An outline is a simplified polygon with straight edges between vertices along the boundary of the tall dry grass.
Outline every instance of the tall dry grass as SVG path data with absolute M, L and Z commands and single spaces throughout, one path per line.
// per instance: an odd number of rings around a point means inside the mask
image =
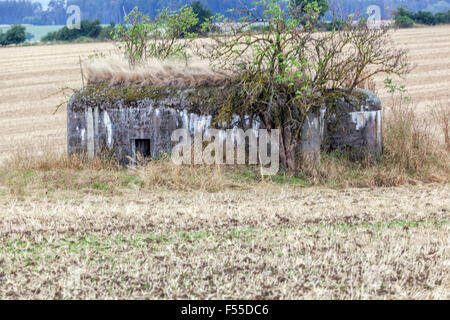
M 91 160 L 79 155 L 70 156 L 56 152 L 48 152 L 41 155 L 28 152 L 18 152 L 0 166 L 0 193 L 3 187 L 10 194 L 19 196 L 43 192 L 47 190 L 74 190 L 100 192 L 106 192 L 117 195 L 124 188 L 131 188 L 148 189 L 161 188 L 184 191 L 199 190 L 210 192 L 216 192 L 228 188 L 240 188 L 245 186 L 224 174 L 227 168 L 219 166 L 208 166 L 204 165 L 182 166 L 175 165 L 167 156 L 157 160 L 143 162 L 136 166 L 125 167 L 121 165 L 109 155 L 100 155 Z
M 440 132 L 444 139 L 445 147 L 449 153 L 450 151 L 450 95 L 445 99 L 439 100 L 435 99 L 434 103 L 427 108 L 431 110 L 431 112 L 434 121 L 440 129 Z
M 412 174 L 433 174 L 433 170 L 438 169 L 439 165 L 445 158 L 443 152 L 438 142 L 433 129 L 432 117 L 427 117 L 423 115 L 418 115 L 413 105 L 409 102 L 402 99 L 398 99 L 389 105 L 385 112 L 384 131 L 384 146 L 383 159 L 386 164 Z M 441 165 L 446 165 L 443 161 Z
M 113 85 L 118 84 L 137 84 L 160 87 L 192 87 L 222 85 L 230 80 L 229 75 L 224 72 L 219 72 L 212 69 L 207 61 L 199 60 L 193 60 L 188 63 L 177 61 L 163 61 L 155 59 L 148 60 L 145 65 L 130 67 L 129 62 L 120 57 L 112 55 L 108 57 L 103 57 L 87 61 L 82 64 L 82 73 L 88 82 L 93 83 L 107 81 Z
M 393 96 L 391 103 L 384 106 L 383 115 L 383 155 L 375 162 L 369 156 L 359 161 L 354 162 L 348 153 L 338 151 L 331 154 L 324 154 L 319 165 L 311 166 L 307 164 L 302 166 L 302 172 L 311 183 L 321 185 L 338 185 L 358 187 L 377 186 L 396 186 L 411 183 L 446 182 L 450 181 L 450 154 L 448 144 L 448 134 L 449 104 L 437 104 L 428 115 L 418 114 L 417 109 L 412 102 L 403 98 Z M 440 136 L 436 131 L 436 126 L 441 127 L 445 142 L 440 140 Z

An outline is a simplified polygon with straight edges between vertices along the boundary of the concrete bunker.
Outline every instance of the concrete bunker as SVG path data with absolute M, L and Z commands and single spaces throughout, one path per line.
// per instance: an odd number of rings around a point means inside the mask
M 130 85 L 111 85 L 106 82 L 90 84 L 73 95 L 68 103 L 67 116 L 68 140 L 68 153 L 86 155 L 90 158 L 104 152 L 112 153 L 119 162 L 126 165 L 134 162 L 140 153 L 143 157 L 154 158 L 161 154 L 170 152 L 174 145 L 171 139 L 172 131 L 182 128 L 188 129 L 192 136 L 197 131 L 203 132 L 213 125 L 218 109 L 226 95 L 227 87 L 223 85 L 191 87 L 187 88 L 166 86 L 162 87 Z M 319 160 L 321 151 L 329 151 L 346 148 L 366 151 L 376 157 L 382 153 L 382 139 L 381 135 L 382 107 L 379 98 L 372 92 L 356 88 L 351 94 L 343 91 L 320 109 L 307 115 L 302 132 L 302 140 L 298 151 L 301 156 Z M 248 121 L 241 121 L 241 129 L 249 128 Z M 260 126 L 252 120 L 250 127 L 256 128 Z

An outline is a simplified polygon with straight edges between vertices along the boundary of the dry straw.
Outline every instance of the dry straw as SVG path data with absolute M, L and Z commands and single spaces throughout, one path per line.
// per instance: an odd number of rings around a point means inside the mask
M 83 62 L 84 75 L 90 83 L 108 81 L 112 84 L 138 84 L 161 87 L 169 86 L 176 87 L 190 87 L 210 85 L 220 85 L 229 81 L 229 76 L 223 72 L 218 72 L 212 69 L 207 62 L 196 60 L 192 61 L 187 64 L 176 60 L 172 61 L 148 60 L 145 64 L 134 67 L 130 67 L 127 61 L 118 57 L 111 56 Z

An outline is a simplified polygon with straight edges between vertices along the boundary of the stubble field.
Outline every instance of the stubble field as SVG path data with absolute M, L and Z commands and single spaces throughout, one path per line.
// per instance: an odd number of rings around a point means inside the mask
M 145 177 L 127 172 L 29 171 L 10 171 L 3 167 L 0 171 L 0 298 L 237 298 L 336 298 L 430 298 L 450 299 L 450 189 L 448 184 L 421 184 L 389 188 L 332 189 L 265 182 L 214 187 L 217 176 L 207 186 L 185 190 L 146 181 Z M 64 87 L 81 88 L 79 60 L 96 51 L 113 51 L 113 44 L 98 43 L 0 48 L 0 162 L 23 150 L 39 153 L 64 152 L 66 140 L 66 114 L 63 106 L 54 114 L 56 106 L 68 98 L 59 92 Z M 425 115 L 433 99 L 447 99 L 450 94 L 450 26 L 396 31 L 393 37 L 398 44 L 410 50 L 410 57 L 417 66 L 404 82 L 420 113 Z M 386 104 L 389 100 L 381 78 L 377 80 L 378 93 Z M 151 182 L 159 180 L 153 174 Z

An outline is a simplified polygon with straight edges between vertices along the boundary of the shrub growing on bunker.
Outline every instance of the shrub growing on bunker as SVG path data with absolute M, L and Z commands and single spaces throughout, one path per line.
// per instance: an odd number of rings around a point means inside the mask
M 164 8 L 152 21 L 149 16 L 142 14 L 136 6 L 129 14 L 125 14 L 124 20 L 125 24 L 119 24 L 116 29 L 113 37 L 116 42 L 117 46 L 127 58 L 131 66 L 141 63 L 148 58 L 153 58 L 166 59 L 175 57 L 187 59 L 188 55 L 186 49 L 191 40 L 195 38 L 195 34 L 189 32 L 189 29 L 196 25 L 198 21 L 191 7 L 184 6 L 174 12 Z
M 303 125 L 308 115 L 317 113 L 325 103 L 332 108 L 334 99 L 342 96 L 342 88 L 350 92 L 361 83 L 379 73 L 402 75 L 410 70 L 406 52 L 394 48 L 389 36 L 389 27 L 371 28 L 363 23 L 354 23 L 352 15 L 343 21 L 340 31 L 320 33 L 316 29 L 320 16 L 320 6 L 315 2 L 311 2 L 304 6 L 301 18 L 298 17 L 297 8 L 278 0 L 262 0 L 256 3 L 256 8 L 245 9 L 236 13 L 240 16 L 240 24 L 231 24 L 231 30 L 228 34 L 214 37 L 212 44 L 206 44 L 199 53 L 209 59 L 215 68 L 228 71 L 239 80 L 239 84 L 222 108 L 219 121 L 227 122 L 232 127 L 233 115 L 258 119 L 268 130 L 279 129 L 281 134 L 280 141 L 280 162 L 286 168 L 294 170 L 297 166 L 297 150 L 301 141 Z M 265 26 L 260 34 L 253 34 L 248 31 L 252 25 L 261 23 Z M 222 16 L 215 16 L 216 21 L 230 22 Z M 327 112 L 334 112 L 329 107 Z

